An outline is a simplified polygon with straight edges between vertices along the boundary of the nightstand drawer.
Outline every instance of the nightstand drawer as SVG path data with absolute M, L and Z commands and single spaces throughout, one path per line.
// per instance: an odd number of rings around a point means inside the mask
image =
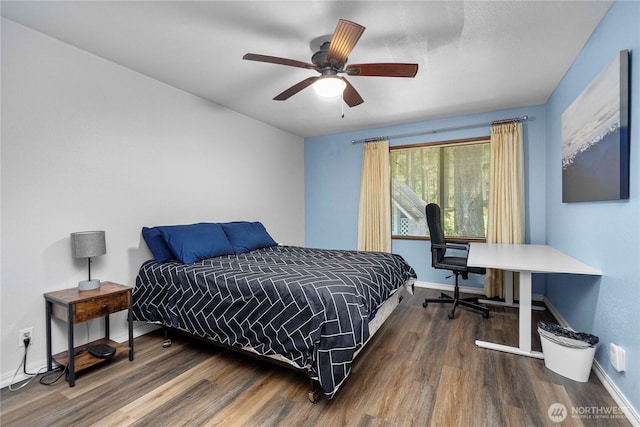
M 130 292 L 123 292 L 117 295 L 108 295 L 103 297 L 99 297 L 76 303 L 74 306 L 75 309 L 73 322 L 76 323 L 81 322 L 103 316 L 123 310 L 128 309 L 130 304 L 129 300 L 130 296 Z

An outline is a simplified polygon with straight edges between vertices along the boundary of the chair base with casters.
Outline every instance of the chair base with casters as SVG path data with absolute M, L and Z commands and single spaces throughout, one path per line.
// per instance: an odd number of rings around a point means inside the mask
M 468 277 L 466 273 L 455 271 L 455 280 L 454 295 L 453 297 L 442 292 L 440 298 L 426 298 L 422 305 L 426 308 L 429 303 L 437 303 L 452 304 L 452 308 L 448 316 L 449 319 L 454 319 L 455 315 L 455 311 L 458 306 L 466 307 L 481 312 L 483 318 L 489 318 L 489 309 L 478 304 L 478 297 L 464 298 L 460 298 L 459 293 L 459 288 L 458 279 L 461 274 L 465 280 Z M 468 272 L 474 272 L 470 267 Z M 478 274 L 482 274 L 484 273 L 479 271 Z

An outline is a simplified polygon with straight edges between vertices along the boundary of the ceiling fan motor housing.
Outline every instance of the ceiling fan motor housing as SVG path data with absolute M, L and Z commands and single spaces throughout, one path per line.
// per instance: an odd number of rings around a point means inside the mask
M 333 70 L 333 75 L 337 74 L 338 68 L 334 66 L 327 60 L 327 56 L 330 45 L 330 41 L 326 41 L 320 46 L 320 50 L 313 54 L 311 59 L 313 64 L 317 66 L 317 70 L 326 76 L 325 70 L 329 69 Z M 345 61 L 346 64 L 346 58 Z

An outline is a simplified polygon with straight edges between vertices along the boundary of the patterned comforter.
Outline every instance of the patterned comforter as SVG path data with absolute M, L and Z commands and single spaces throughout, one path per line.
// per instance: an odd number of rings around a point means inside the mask
M 332 398 L 349 374 L 355 351 L 369 338 L 368 321 L 386 300 L 407 281 L 416 278 L 414 270 L 398 255 L 386 253 L 314 249 L 286 246 L 274 246 L 239 255 L 231 255 L 205 259 L 192 264 L 146 262 L 141 266 L 133 292 L 132 312 L 134 320 L 158 323 L 231 346 L 242 347 L 250 346 L 263 355 L 280 354 L 298 367 L 308 370 L 311 378 L 318 381 L 327 398 Z

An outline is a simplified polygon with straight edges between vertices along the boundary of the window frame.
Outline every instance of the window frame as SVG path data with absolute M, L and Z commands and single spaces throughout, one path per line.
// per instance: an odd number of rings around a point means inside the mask
M 488 134 L 487 136 L 450 140 L 427 142 L 394 146 L 389 146 L 389 151 L 390 155 L 389 160 L 391 163 L 391 152 L 398 150 L 417 149 L 426 147 L 431 148 L 438 148 L 450 146 L 460 146 L 486 143 L 490 144 L 490 137 Z M 487 238 L 469 237 L 451 237 L 445 236 L 447 241 L 464 243 L 477 242 L 485 243 Z M 399 235 L 391 235 L 392 240 L 417 240 L 430 241 L 430 236 Z M 442 170 L 439 182 L 439 192 L 442 192 L 444 183 L 443 182 L 442 175 L 443 171 Z M 393 183 L 393 174 L 390 178 Z M 388 209 L 392 209 L 391 204 Z M 391 199 L 393 197 L 391 193 Z M 390 192 L 392 191 L 390 187 Z

